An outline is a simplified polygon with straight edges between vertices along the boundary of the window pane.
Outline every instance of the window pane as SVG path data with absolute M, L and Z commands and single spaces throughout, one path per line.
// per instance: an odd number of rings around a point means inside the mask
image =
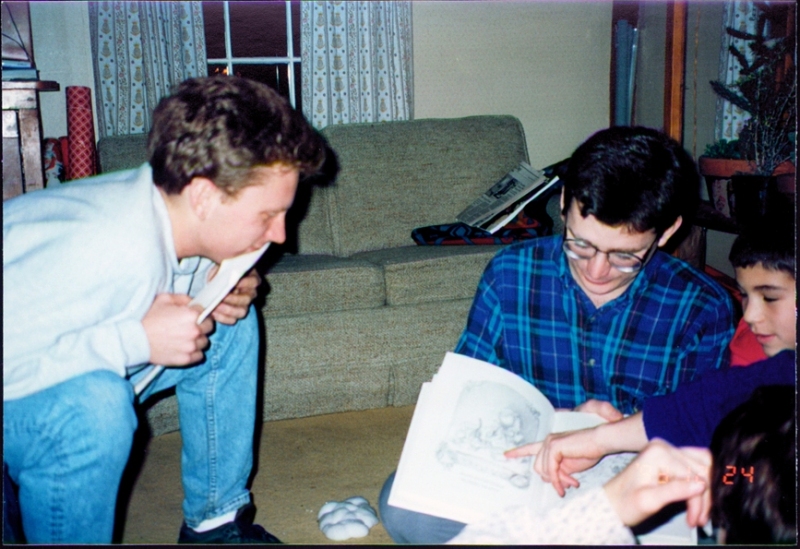
M 289 89 L 287 75 L 287 69 L 285 65 L 263 65 L 241 64 L 233 64 L 234 75 L 258 81 L 266 84 L 276 90 L 283 96 L 289 98 Z
M 301 53 L 301 30 L 300 26 L 301 18 L 301 7 L 299 1 L 292 1 L 291 3 L 292 25 L 293 49 L 294 56 L 300 57 Z
M 227 66 L 224 64 L 216 64 L 208 63 L 208 75 L 211 76 L 217 74 L 227 74 Z
M 300 63 L 294 63 L 295 79 L 295 106 L 296 110 L 302 112 L 302 103 L 301 101 L 302 93 L 301 80 L 302 82 L 301 71 L 301 67 Z
M 229 2 L 232 51 L 233 57 L 285 57 L 287 53 L 286 14 L 285 1 L 259 2 L 251 2 Z
M 209 58 L 225 58 L 224 22 L 224 7 L 222 2 L 211 2 L 203 1 L 202 5 L 205 33 L 207 56 Z

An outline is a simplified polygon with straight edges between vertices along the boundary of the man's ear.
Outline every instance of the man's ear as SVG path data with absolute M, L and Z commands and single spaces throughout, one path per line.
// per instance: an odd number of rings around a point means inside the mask
M 563 185 L 562 188 L 560 195 L 559 208 L 559 214 L 563 222 L 564 221 L 565 222 L 564 208 L 565 192 Z
M 190 206 L 195 215 L 202 220 L 205 219 L 213 207 L 214 203 L 219 200 L 217 195 L 219 190 L 215 184 L 209 179 L 204 177 L 194 177 L 183 191 L 187 193 Z
M 675 222 L 668 228 L 664 232 L 658 242 L 658 247 L 663 247 L 669 240 L 674 233 L 679 229 L 682 224 L 682 216 L 678 216 Z

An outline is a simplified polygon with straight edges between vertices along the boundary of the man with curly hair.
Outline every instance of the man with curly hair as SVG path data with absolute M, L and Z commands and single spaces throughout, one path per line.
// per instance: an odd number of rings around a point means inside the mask
M 112 539 L 117 494 L 137 424 L 134 387 L 156 364 L 169 366 L 138 398 L 139 402 L 174 386 L 177 395 L 182 439 L 183 523 L 180 543 L 279 542 L 276 538 L 252 522 L 254 511 L 247 483 L 252 469 L 259 339 L 254 300 L 260 279 L 254 270 L 247 274 L 204 322 L 197 324 L 200 311 L 188 305 L 226 259 L 285 241 L 285 218 L 294 198 L 300 176 L 315 173 L 324 161 L 324 142 L 299 113 L 268 86 L 240 78 L 219 76 L 186 80 L 156 106 L 148 146 L 149 162 L 136 169 L 106 174 L 14 198 L 3 203 L 3 286 L 4 462 L 18 487 L 24 534 L 31 543 L 109 543 Z

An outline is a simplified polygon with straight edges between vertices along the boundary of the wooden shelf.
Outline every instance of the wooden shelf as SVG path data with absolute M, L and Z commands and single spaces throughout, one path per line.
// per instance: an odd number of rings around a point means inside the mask
M 58 83 L 54 81 L 32 80 L 12 80 L 10 81 L 2 81 L 2 89 L 4 90 L 31 89 L 39 91 L 57 91 L 61 88 Z
M 732 234 L 738 234 L 740 229 L 735 220 L 717 211 L 709 201 L 701 200 L 693 223 L 704 228 Z
M 44 91 L 57 91 L 61 88 L 58 83 L 53 81 L 29 80 L 31 81 L 2 81 L 2 100 L 3 122 L 2 130 L 3 146 L 3 200 L 31 191 L 44 188 L 44 176 L 42 164 L 42 140 L 40 128 L 38 93 Z

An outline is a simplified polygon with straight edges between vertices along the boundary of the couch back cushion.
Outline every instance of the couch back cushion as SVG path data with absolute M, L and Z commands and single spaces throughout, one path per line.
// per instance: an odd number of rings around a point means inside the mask
M 409 121 L 327 126 L 321 131 L 338 156 L 340 171 L 334 185 L 314 188 L 297 234 L 297 251 L 306 254 L 331 254 L 346 258 L 354 253 L 414 244 L 409 233 L 417 227 L 454 222 L 455 216 L 506 173 L 528 158 L 524 132 L 519 120 L 513 116 L 489 115 L 447 119 L 424 119 Z M 101 171 L 106 172 L 137 167 L 146 161 L 146 134 L 100 138 L 98 145 L 98 154 Z
M 104 173 L 135 168 L 148 161 L 146 148 L 147 134 L 135 134 L 131 135 L 110 136 L 101 138 L 97 144 L 97 150 L 99 166 L 99 172 Z
M 341 168 L 334 186 L 322 190 L 327 193 L 335 255 L 348 256 L 354 253 L 412 244 L 410 233 L 416 227 L 455 222 L 455 216 L 521 161 L 528 159 L 526 141 L 521 123 L 516 117 L 491 115 L 449 119 L 423 119 L 410 121 L 328 126 L 321 131 L 337 154 Z

